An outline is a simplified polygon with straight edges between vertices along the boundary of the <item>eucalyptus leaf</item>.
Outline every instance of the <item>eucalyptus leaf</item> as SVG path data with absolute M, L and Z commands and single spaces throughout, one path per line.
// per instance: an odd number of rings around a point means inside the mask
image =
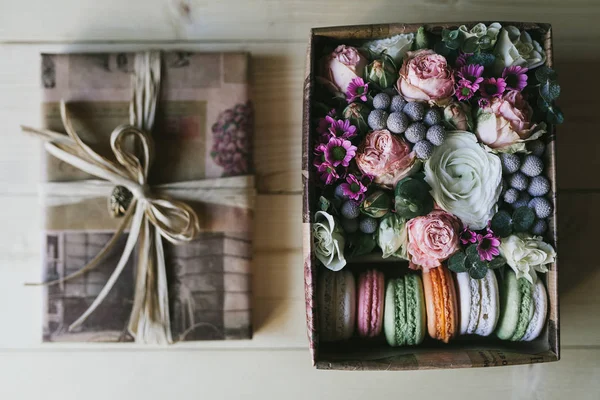
M 540 111 L 545 112 L 552 108 L 551 104 L 548 103 L 544 98 L 540 96 L 537 100 L 537 104 Z
M 534 211 L 530 208 L 526 206 L 523 206 L 518 208 L 514 211 L 512 216 L 513 224 L 513 230 L 516 232 L 527 232 L 532 226 L 535 220 L 535 215 Z
M 548 109 L 547 116 L 548 122 L 554 124 L 560 124 L 564 122 L 564 116 L 562 112 L 557 106 L 553 106 L 549 111 Z
M 322 211 L 327 212 L 331 204 L 329 200 L 322 196 L 319 199 L 319 209 Z
M 512 219 L 511 215 L 507 212 L 502 210 L 495 214 L 491 221 L 491 228 L 494 233 L 501 237 L 505 237 L 509 236 L 512 232 Z
M 554 70 L 544 65 L 535 70 L 535 76 L 538 81 L 538 82 L 543 83 L 547 81 L 553 81 L 557 79 L 557 74 Z
M 408 219 L 427 214 L 433 209 L 433 200 L 429 192 L 429 186 L 423 181 L 419 179 L 415 179 L 411 177 L 407 177 L 398 182 L 395 188 L 395 205 L 396 213 L 401 216 Z
M 465 265 L 466 258 L 466 254 L 464 252 L 460 251 L 458 252 L 457 252 L 449 258 L 448 263 L 448 268 L 452 271 L 457 273 L 466 272 L 467 272 L 467 269 Z
M 555 82 L 548 81 L 540 86 L 539 91 L 543 99 L 550 103 L 551 102 L 559 97 L 560 93 L 560 85 Z
M 488 49 L 492 47 L 492 40 L 489 36 L 485 35 L 480 38 L 479 37 L 478 44 L 479 48 L 484 50 Z
M 480 261 L 480 257 L 477 248 L 477 244 L 472 244 L 467 247 L 465 251 L 466 255 L 467 268 L 470 268 L 470 266 L 479 261 Z
M 482 261 L 478 261 L 478 262 L 472 264 L 471 268 L 469 268 L 468 272 L 471 278 L 476 279 L 481 279 L 485 277 L 487 273 L 488 268 L 486 263 Z
M 506 260 L 501 256 L 497 256 L 490 261 L 488 263 L 488 268 L 491 269 L 496 269 L 501 267 L 505 265 L 506 264 Z
M 450 49 L 454 50 L 458 49 L 461 45 L 461 42 L 457 39 L 450 39 L 452 40 L 445 41 L 446 46 Z
M 480 39 L 475 36 L 473 36 L 464 41 L 463 45 L 462 43 L 462 48 L 463 52 L 467 53 L 471 53 L 475 52 L 478 49 L 479 45 L 478 43 Z
M 369 234 L 357 233 L 350 238 L 350 242 L 351 248 L 349 253 L 351 257 L 356 257 L 362 255 L 369 254 L 373 251 L 377 244 L 374 234 Z

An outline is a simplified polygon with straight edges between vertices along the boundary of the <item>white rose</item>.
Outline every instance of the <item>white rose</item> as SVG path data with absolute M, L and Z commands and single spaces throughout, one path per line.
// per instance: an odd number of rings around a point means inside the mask
M 318 211 L 315 215 L 315 222 L 312 227 L 313 241 L 316 257 L 329 269 L 335 271 L 341 270 L 346 264 L 343 252 L 344 251 L 345 241 L 342 231 L 336 225 L 333 216 L 326 212 L 322 211 Z
M 515 26 L 508 26 L 501 30 L 493 53 L 497 57 L 494 66 L 497 73 L 501 73 L 505 67 L 514 66 L 520 66 L 532 69 L 541 65 L 546 61 L 546 55 L 542 47 L 538 42 L 533 40 L 529 34 L 525 31 L 519 31 Z
M 388 55 L 392 58 L 398 67 L 402 64 L 404 55 L 410 50 L 414 39 L 414 33 L 410 33 L 406 34 L 400 34 L 384 39 L 367 42 L 366 46 L 374 53 L 378 54 L 385 50 Z
M 508 265 L 513 269 L 516 274 L 517 278 L 525 278 L 532 283 L 535 283 L 537 279 L 536 271 L 546 273 L 548 270 L 546 265 L 552 263 L 556 260 L 556 253 L 552 246 L 542 241 L 542 237 L 536 236 L 530 237 L 524 234 L 516 234 L 502 239 L 499 249 L 501 254 L 506 260 Z
M 391 214 L 380 221 L 377 239 L 378 245 L 382 251 L 382 258 L 386 258 L 393 256 L 405 259 L 408 259 L 406 248 L 408 238 L 405 220 L 396 214 Z
M 432 155 L 425 164 L 425 180 L 432 188 L 430 193 L 440 208 L 456 216 L 472 230 L 479 230 L 484 228 L 497 210 L 497 203 L 500 195 L 502 173 L 500 160 L 498 156 L 488 152 L 478 143 L 474 134 L 464 131 L 451 131 L 442 145 L 435 148 Z

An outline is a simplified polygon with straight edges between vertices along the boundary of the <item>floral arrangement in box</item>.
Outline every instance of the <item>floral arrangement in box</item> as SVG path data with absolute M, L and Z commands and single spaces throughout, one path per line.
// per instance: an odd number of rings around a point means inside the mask
M 369 254 L 380 254 L 382 258 L 407 260 L 410 268 L 427 272 L 442 266 L 458 273 L 466 272 L 471 279 L 481 280 L 492 270 L 508 265 L 518 277 L 535 284 L 538 272 L 545 272 L 557 255 L 545 238 L 553 211 L 551 185 L 544 162 L 545 144 L 552 126 L 563 122 L 563 114 L 555 104 L 560 92 L 556 73 L 546 65 L 546 55 L 540 43 L 528 32 L 512 26 L 479 23 L 470 28 L 464 26 L 432 32 L 422 27 L 415 33 L 400 34 L 389 38 L 328 49 L 319 62 L 315 91 L 318 119 L 314 121 L 314 156 L 312 165 L 320 181 L 317 190 L 318 205 L 313 224 L 313 249 L 318 260 L 330 270 L 339 271 L 353 258 Z

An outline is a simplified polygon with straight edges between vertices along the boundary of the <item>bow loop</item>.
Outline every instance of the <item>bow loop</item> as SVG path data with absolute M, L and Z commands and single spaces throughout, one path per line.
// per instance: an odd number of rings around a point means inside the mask
M 111 147 L 117 160 L 122 166 L 130 179 L 135 181 L 142 186 L 147 183 L 149 170 L 154 158 L 154 151 L 153 142 L 148 133 L 130 125 L 121 125 L 113 130 L 110 137 Z M 140 158 L 132 149 L 139 149 L 141 154 Z M 127 142 L 127 138 L 133 138 L 133 141 Z
M 150 196 L 145 210 L 146 216 L 150 222 L 158 230 L 162 237 L 174 244 L 180 244 L 190 242 L 196 237 L 200 230 L 199 218 L 194 210 L 186 203 L 164 196 L 157 197 L 155 196 Z

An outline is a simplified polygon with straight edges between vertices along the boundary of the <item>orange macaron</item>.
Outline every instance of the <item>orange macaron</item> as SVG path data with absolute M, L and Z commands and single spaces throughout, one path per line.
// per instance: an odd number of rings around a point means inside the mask
M 441 266 L 423 272 L 423 279 L 424 291 L 427 314 L 427 326 L 429 335 L 433 338 L 448 343 L 453 337 L 457 336 L 459 327 L 458 318 L 458 310 L 455 286 L 451 273 L 445 266 Z

